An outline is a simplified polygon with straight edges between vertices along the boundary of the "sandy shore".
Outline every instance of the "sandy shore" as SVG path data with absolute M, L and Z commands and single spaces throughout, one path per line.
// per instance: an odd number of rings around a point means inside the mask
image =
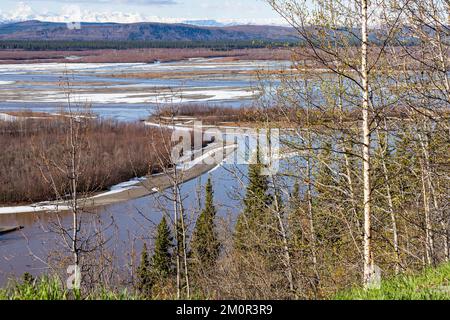
M 166 173 L 153 175 L 146 178 L 141 181 L 137 181 L 128 185 L 124 188 L 120 188 L 78 200 L 81 208 L 92 208 L 104 206 L 139 198 L 162 191 L 172 186 L 172 182 L 171 175 L 173 175 L 173 169 Z M 195 155 L 193 160 L 182 164 L 181 168 L 177 169 L 178 176 L 180 181 L 186 182 L 204 174 L 212 170 L 222 163 L 206 164 L 202 159 L 205 155 L 224 152 L 224 159 L 236 150 L 236 145 L 228 145 L 224 147 L 221 143 L 214 143 L 209 145 Z M 53 202 L 37 203 L 26 206 L 0 207 L 0 215 L 36 213 L 69 211 L 70 207 L 66 201 L 55 201 Z

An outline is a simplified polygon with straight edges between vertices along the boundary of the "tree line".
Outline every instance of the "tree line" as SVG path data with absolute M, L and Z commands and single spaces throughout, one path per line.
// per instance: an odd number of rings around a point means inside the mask
M 111 49 L 115 50 L 138 49 L 158 48 L 177 49 L 183 49 L 202 48 L 220 51 L 225 51 L 237 49 L 262 48 L 274 48 L 295 46 L 295 42 L 269 41 L 259 40 L 213 41 L 159 41 L 141 41 L 137 40 L 129 41 L 65 41 L 53 40 L 49 41 L 35 40 L 0 40 L 0 49 L 7 50 L 51 51 L 84 50 L 90 50 Z
M 312 7 L 303 1 L 290 0 L 268 1 L 308 44 L 301 50 L 292 49 L 292 70 L 270 77 L 278 86 L 267 86 L 267 77 L 262 76 L 264 97 L 260 102 L 261 126 L 271 125 L 271 108 L 275 105 L 285 118 L 285 126 L 292 130 L 283 143 L 297 152 L 298 157 L 287 164 L 287 169 L 277 175 L 265 177 L 260 175 L 261 166 L 250 166 L 244 205 L 234 227 L 224 238 L 231 238 L 223 248 L 219 260 L 206 277 L 196 277 L 192 271 L 190 282 L 185 284 L 184 296 L 192 298 L 192 287 L 209 297 L 254 299 L 259 298 L 331 298 L 336 292 L 359 285 L 368 290 L 379 285 L 379 279 L 443 264 L 450 262 L 450 222 L 448 186 L 449 176 L 449 128 L 450 84 L 448 72 L 450 3 L 446 1 L 368 1 L 364 0 L 316 1 Z M 329 32 L 343 27 L 354 32 L 360 44 L 346 42 L 346 36 L 330 42 Z M 372 29 L 381 23 L 386 31 L 375 41 L 369 36 Z M 420 41 L 414 46 L 405 45 L 403 40 L 412 34 Z M 359 114 L 351 120 L 347 118 L 348 111 Z
M 261 75 L 261 96 L 254 125 L 268 129 L 272 125 L 274 107 L 278 109 L 277 115 L 288 133 L 282 135 L 282 144 L 297 155 L 283 163 L 283 171 L 267 176 L 262 175 L 259 146 L 254 153 L 257 161 L 244 172 L 239 168 L 225 169 L 242 184 L 244 192 L 237 218 L 223 226 L 219 224 L 213 193 L 214 183 L 208 180 L 202 213 L 194 217 L 184 205 L 185 195 L 180 187 L 183 173 L 175 167 L 162 169 L 173 185 L 164 196 L 174 207 L 166 212 L 158 227 L 154 247 L 144 246 L 137 273 L 130 282 L 144 298 L 293 299 L 330 298 L 338 292 L 358 285 L 368 290 L 379 285 L 379 279 L 450 263 L 449 148 L 449 108 L 450 104 L 449 53 L 449 29 L 450 3 L 445 0 L 418 1 L 414 0 L 320 0 L 311 5 L 301 0 L 270 0 L 270 4 L 307 42 L 301 50 L 292 47 L 292 68 L 284 72 Z M 73 214 L 73 254 L 88 255 L 75 234 L 80 231 L 74 186 Z M 346 42 L 347 37 L 330 42 L 329 31 L 344 27 L 360 40 L 358 45 Z M 388 30 L 375 42 L 370 36 L 370 30 L 381 24 Z M 412 34 L 421 42 L 411 47 L 400 40 Z M 177 114 L 176 105 L 164 114 L 172 120 Z M 83 281 L 86 290 L 90 279 L 85 275 Z M 190 217 L 195 225 L 193 232 L 189 230 Z M 70 174 L 74 182 L 80 175 Z

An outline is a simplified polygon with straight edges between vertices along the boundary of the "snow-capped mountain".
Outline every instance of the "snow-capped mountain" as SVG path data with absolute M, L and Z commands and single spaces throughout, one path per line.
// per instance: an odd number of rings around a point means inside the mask
M 192 25 L 198 26 L 215 27 L 221 27 L 229 25 L 221 22 L 219 22 L 216 20 L 184 20 L 186 21 L 182 21 L 182 23 Z
M 204 27 L 220 27 L 242 25 L 285 25 L 282 20 L 272 19 L 269 20 L 265 19 L 241 20 L 229 19 L 218 20 L 206 19 L 166 18 L 135 12 L 109 12 L 94 11 L 83 9 L 76 5 L 63 5 L 59 13 L 49 12 L 37 12 L 30 6 L 23 2 L 19 2 L 14 10 L 6 12 L 0 11 L 0 23 L 6 23 L 36 20 L 48 22 L 82 22 L 105 23 L 111 22 L 118 23 L 137 23 L 144 22 L 167 23 L 181 23 Z
M 0 25 L 0 40 L 50 40 L 73 41 L 101 41 L 105 40 L 114 41 L 133 41 L 137 40 L 142 41 L 252 41 L 256 40 L 279 41 L 296 41 L 298 38 L 296 33 L 293 29 L 281 27 L 244 25 L 237 26 L 215 27 L 196 26 L 185 24 L 167 24 L 147 22 L 134 23 L 130 24 L 110 23 L 82 23 L 73 28 L 72 25 L 65 27 L 66 23 L 45 22 L 34 20 L 12 23 L 5 25 Z

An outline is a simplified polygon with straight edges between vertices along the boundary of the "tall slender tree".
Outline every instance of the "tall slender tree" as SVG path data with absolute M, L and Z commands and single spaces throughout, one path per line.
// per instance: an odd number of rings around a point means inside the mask
M 261 174 L 263 167 L 260 160 L 260 155 L 259 144 L 256 151 L 256 160 L 254 164 L 250 164 L 248 176 L 249 182 L 246 190 L 246 194 L 244 200 L 244 210 L 238 218 L 235 233 L 235 244 L 237 248 L 245 249 L 249 234 L 258 234 L 261 230 L 262 223 L 267 215 L 268 209 L 272 203 L 272 199 L 268 191 L 269 189 L 267 177 Z
M 151 260 L 151 273 L 155 280 L 164 280 L 171 274 L 172 270 L 172 256 L 171 251 L 173 238 L 172 238 L 170 229 L 168 225 L 165 217 L 163 217 L 159 225 L 158 224 L 157 234 L 155 242 L 155 248 L 154 253 Z
M 213 188 L 211 178 L 209 178 L 205 188 L 206 193 L 205 200 L 205 207 L 198 218 L 191 242 L 191 252 L 194 263 L 197 267 L 197 271 L 203 270 L 207 270 L 215 264 L 220 252 L 220 245 L 215 228 L 215 223 L 216 209 L 214 205 L 213 192 Z
M 150 263 L 148 255 L 148 248 L 145 242 L 141 254 L 141 259 L 137 274 L 138 280 L 137 278 L 137 283 L 136 288 L 139 292 L 144 298 L 150 298 L 153 284 L 151 275 L 150 270 Z
M 363 165 L 364 215 L 364 276 L 363 280 L 365 288 L 369 286 L 372 280 L 373 274 L 372 237 L 372 195 L 371 172 L 371 135 L 372 131 L 370 126 L 371 120 L 369 116 L 370 112 L 369 108 L 370 100 L 369 71 L 368 60 L 369 32 L 368 27 L 369 16 L 368 15 L 368 0 L 361 0 L 361 37 L 362 41 L 361 48 L 361 70 L 360 68 L 362 91 L 363 95 L 362 106 L 363 155 Z

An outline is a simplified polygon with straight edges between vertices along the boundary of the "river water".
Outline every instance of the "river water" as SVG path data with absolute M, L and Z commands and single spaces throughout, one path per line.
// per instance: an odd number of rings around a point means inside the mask
M 237 107 L 243 104 L 248 104 L 261 93 L 256 88 L 257 81 L 255 76 L 258 71 L 287 68 L 290 62 L 268 61 L 241 61 L 223 62 L 217 59 L 192 59 L 187 61 L 164 63 L 102 63 L 98 64 L 78 63 L 69 64 L 57 63 L 35 64 L 8 64 L 0 65 L 0 111 L 23 109 L 50 112 L 67 105 L 69 94 L 70 101 L 79 105 L 90 105 L 93 112 L 100 116 L 130 121 L 144 119 L 158 105 L 170 103 L 210 103 L 230 105 Z
M 164 213 L 169 218 L 173 217 L 173 203 L 165 198 L 171 194 L 167 192 L 162 194 L 156 194 L 122 203 L 99 208 L 84 214 L 82 219 L 85 228 L 90 229 L 95 225 L 111 238 L 106 246 L 116 251 L 120 264 L 126 264 L 133 246 L 137 251 L 141 248 L 143 241 L 152 242 L 152 234 Z M 54 252 L 63 250 L 67 251 L 62 242 L 57 226 L 58 220 L 55 213 L 42 214 L 0 215 L 0 225 L 21 225 L 26 227 L 20 231 L 0 236 L 0 284 L 4 283 L 10 276 L 19 276 L 25 272 L 37 275 L 48 270 L 48 266 L 40 260 L 45 260 Z M 234 221 L 240 207 L 244 188 L 239 180 L 235 178 L 235 174 L 245 175 L 246 166 L 237 166 L 231 165 L 219 167 L 212 171 L 182 185 L 181 190 L 188 223 L 192 229 L 195 219 L 198 214 L 204 194 L 204 188 L 207 180 L 210 176 L 214 184 L 214 197 L 219 220 Z M 63 225 L 69 225 L 71 217 L 63 214 L 61 217 Z
M 101 117 L 127 121 L 134 121 L 146 118 L 152 112 L 153 108 L 161 103 L 183 102 L 190 103 L 218 103 L 238 107 L 252 102 L 258 95 L 255 85 L 255 76 L 251 73 L 261 69 L 284 68 L 289 63 L 268 61 L 260 62 L 245 61 L 231 62 L 218 62 L 213 59 L 194 59 L 189 61 L 163 64 L 72 64 L 0 65 L 0 112 L 7 110 L 27 110 L 53 112 L 67 103 L 64 81 L 70 79 L 71 101 L 92 104 L 91 110 Z M 55 213 L 42 214 L 0 215 L 0 225 L 24 225 L 24 230 L 0 236 L 0 286 L 11 277 L 16 277 L 26 272 L 36 275 L 48 271 L 47 258 L 55 252 L 65 250 L 61 236 L 56 233 L 58 220 Z M 139 251 L 143 241 L 152 242 L 152 233 L 163 214 L 173 217 L 172 204 L 163 194 L 157 194 L 119 204 L 111 205 L 83 214 L 84 226 L 101 229 L 109 239 L 106 246 L 115 251 L 121 265 L 126 265 L 130 260 L 130 255 L 133 248 Z M 246 165 L 221 165 L 212 171 L 182 185 L 183 203 L 190 229 L 194 226 L 196 217 L 202 205 L 204 187 L 209 176 L 213 179 L 215 202 L 218 212 L 218 221 L 227 225 L 232 224 L 241 209 L 245 185 Z M 62 214 L 60 218 L 63 225 L 70 225 L 70 216 Z M 141 73 L 161 78 L 142 79 Z M 136 78 L 130 78 L 128 74 L 138 74 Z

